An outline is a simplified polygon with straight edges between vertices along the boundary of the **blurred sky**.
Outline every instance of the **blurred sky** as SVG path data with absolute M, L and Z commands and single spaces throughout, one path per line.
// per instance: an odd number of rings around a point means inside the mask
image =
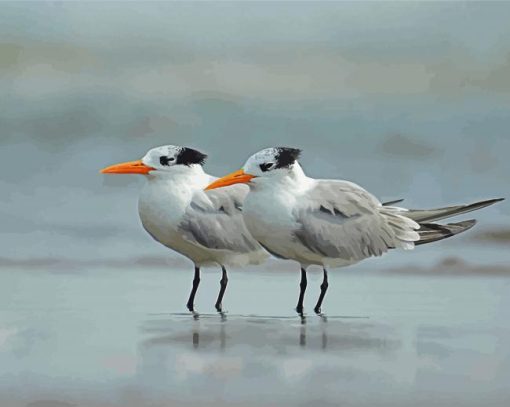
M 116 162 L 140 158 L 151 147 L 164 144 L 189 145 L 210 154 L 206 169 L 217 176 L 239 168 L 250 154 L 266 146 L 285 145 L 303 148 L 302 164 L 310 176 L 343 178 L 357 182 L 383 199 L 405 198 L 408 206 L 439 206 L 507 195 L 510 182 L 510 3 L 468 2 L 418 3 L 414 2 L 270 3 L 44 3 L 1 3 L 0 8 L 0 197 L 0 257 L 15 260 L 49 258 L 86 259 L 116 259 L 137 256 L 176 256 L 150 239 L 140 227 L 136 208 L 141 176 L 101 176 L 98 169 Z M 485 227 L 509 227 L 510 209 L 505 203 L 476 214 Z M 460 239 L 420 250 L 422 254 L 456 252 L 465 240 Z

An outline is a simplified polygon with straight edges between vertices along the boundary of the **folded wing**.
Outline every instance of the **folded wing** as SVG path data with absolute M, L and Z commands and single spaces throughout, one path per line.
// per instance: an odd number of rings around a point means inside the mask
M 227 250 L 242 253 L 247 253 L 261 250 L 260 246 L 251 236 L 244 223 L 241 210 L 243 202 L 249 190 L 246 185 L 235 185 L 229 187 L 207 191 L 200 191 L 196 193 L 179 228 L 185 239 L 194 244 L 210 249 Z
M 348 261 L 357 261 L 372 256 L 379 256 L 390 249 L 398 247 L 407 249 L 414 248 L 414 241 L 419 240 L 419 234 L 415 231 L 420 227 L 417 223 L 402 215 L 402 209 L 382 206 L 376 198 L 358 185 L 346 181 L 320 180 L 303 198 L 298 206 L 295 214 L 296 220 L 300 227 L 295 232 L 295 238 L 308 250 L 314 253 L 325 257 L 342 259 Z

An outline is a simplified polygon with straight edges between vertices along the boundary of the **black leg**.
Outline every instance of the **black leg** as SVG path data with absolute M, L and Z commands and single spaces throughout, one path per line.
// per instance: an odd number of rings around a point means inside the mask
M 314 310 L 316 314 L 321 314 L 321 306 L 327 290 L 329 285 L 328 282 L 327 270 L 324 267 L 323 272 L 323 281 L 320 287 L 321 290 L 319 298 Z
M 307 281 L 306 270 L 303 268 L 301 268 L 301 276 L 300 289 L 300 293 L 298 303 L 296 309 L 297 313 L 301 315 L 302 317 L 303 311 L 303 304 L 304 296 L 306 289 L 307 285 Z
M 192 288 L 187 305 L 187 307 L 190 312 L 194 312 L 194 303 L 195 295 L 199 285 L 200 281 L 200 268 L 195 266 L 195 270 Z
M 217 301 L 215 305 L 216 310 L 221 313 L 222 311 L 222 301 L 228 282 L 227 272 L 224 266 L 222 266 L 222 277 L 220 281 L 220 290 Z

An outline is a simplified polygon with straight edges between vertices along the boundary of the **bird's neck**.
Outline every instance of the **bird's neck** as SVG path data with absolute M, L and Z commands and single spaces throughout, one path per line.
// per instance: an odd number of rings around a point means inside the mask
M 295 162 L 290 170 L 277 176 L 264 178 L 264 177 L 257 178 L 254 184 L 255 189 L 270 189 L 285 190 L 297 192 L 308 188 L 313 181 L 313 179 L 307 177 L 299 163 Z
M 210 176 L 204 172 L 201 165 L 193 165 L 189 166 L 176 166 L 170 171 L 161 171 L 150 174 L 147 178 L 150 185 L 180 185 L 192 188 L 205 188 L 210 181 Z
M 307 177 L 302 168 L 298 162 L 295 162 L 292 167 L 291 170 L 286 177 L 283 177 L 282 182 L 283 186 L 287 188 L 295 191 L 299 191 L 308 189 L 310 185 L 313 181 L 311 178 Z
M 199 165 L 192 165 L 192 166 L 180 168 L 173 168 L 168 171 L 155 172 L 147 177 L 148 182 L 146 182 L 139 196 L 139 212 L 143 222 L 147 224 L 157 219 L 161 223 L 175 223 L 182 217 L 196 192 L 204 189 L 211 181 L 211 177 L 205 173 Z
M 294 182 L 306 182 L 308 179 L 302 168 L 298 162 L 295 162 L 292 167 L 288 177 L 290 179 Z

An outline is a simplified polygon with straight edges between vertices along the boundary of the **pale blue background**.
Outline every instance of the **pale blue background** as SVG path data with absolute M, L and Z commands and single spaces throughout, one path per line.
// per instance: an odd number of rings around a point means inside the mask
M 193 146 L 210 154 L 206 169 L 217 176 L 240 167 L 251 153 L 271 145 L 290 145 L 304 149 L 302 164 L 312 177 L 342 177 L 359 183 L 382 199 L 405 198 L 409 206 L 433 206 L 507 195 L 510 178 L 510 27 L 508 23 L 509 3 L 199 3 L 96 3 L 2 3 L 0 7 L 0 160 L 2 168 L 0 213 L 2 250 L 7 258 L 47 257 L 79 259 L 150 255 L 168 255 L 141 232 L 136 215 L 136 198 L 142 180 L 135 177 L 104 177 L 96 172 L 107 164 L 141 157 L 151 147 L 167 143 Z M 509 207 L 503 205 L 480 214 L 485 223 L 508 225 Z

